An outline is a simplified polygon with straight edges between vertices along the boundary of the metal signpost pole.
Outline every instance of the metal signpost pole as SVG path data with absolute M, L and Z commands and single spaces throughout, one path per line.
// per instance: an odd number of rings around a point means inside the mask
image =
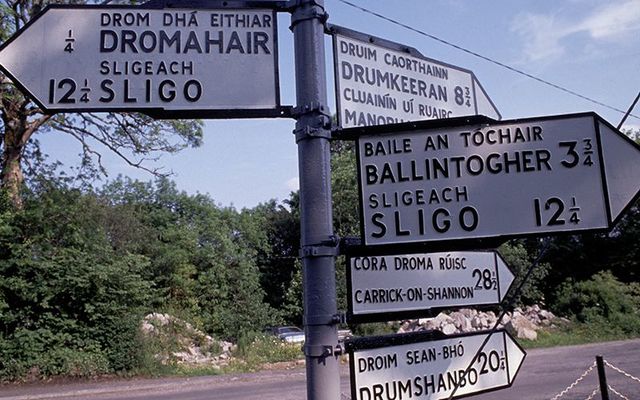
M 333 232 L 332 215 L 330 160 L 330 117 L 327 105 L 324 39 L 324 24 L 326 17 L 323 0 L 299 0 L 293 10 L 291 28 L 294 35 L 296 70 L 296 93 L 297 107 L 293 110 L 297 120 L 295 132 L 298 145 L 300 184 L 301 251 L 303 264 L 304 322 L 306 339 L 304 350 L 306 358 L 307 396 L 308 400 L 335 400 L 340 398 L 339 366 L 335 347 L 338 343 L 337 332 L 337 311 L 334 257 L 337 249 Z

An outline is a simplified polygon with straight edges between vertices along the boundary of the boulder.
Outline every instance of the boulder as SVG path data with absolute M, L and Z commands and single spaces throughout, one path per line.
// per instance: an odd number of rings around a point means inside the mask
M 470 320 L 476 315 L 478 314 L 478 311 L 473 309 L 463 308 L 458 311 L 464 315 L 464 316 Z
M 403 333 L 410 332 L 410 322 L 408 321 L 404 321 L 398 329 L 396 333 L 400 334 Z
M 441 326 L 438 324 L 437 326 L 435 321 L 432 319 L 431 319 L 425 323 L 422 327 L 426 330 L 436 330 L 440 329 Z
M 434 325 L 440 328 L 444 327 L 445 324 L 451 324 L 453 323 L 453 319 L 449 316 L 446 314 L 441 312 L 441 313 L 436 316 L 433 320 Z
M 493 327 L 498 319 L 494 311 L 485 312 L 467 308 L 448 313 L 443 312 L 432 318 L 403 321 L 398 333 L 422 330 L 439 330 L 447 334 L 485 330 Z M 537 335 L 536 331 L 542 327 L 552 326 L 559 323 L 560 319 L 550 312 L 543 309 L 538 305 L 521 308 L 516 308 L 511 312 L 506 312 L 498 326 L 509 330 L 513 334 L 520 338 L 525 338 L 536 341 Z
M 539 315 L 540 319 L 544 321 L 548 321 L 554 319 L 555 317 L 555 316 L 552 312 L 544 310 L 539 311 Z
M 457 328 L 456 327 L 453 323 L 445 323 L 445 324 L 442 328 L 442 332 L 447 335 L 449 335 L 453 334 L 457 332 Z
M 481 313 L 479 313 L 479 314 L 473 317 L 471 321 L 471 326 L 477 330 L 481 330 L 486 328 L 488 326 L 487 319 L 486 315 Z
M 537 332 L 535 331 L 539 328 L 525 317 L 521 315 L 514 315 L 514 317 L 505 325 L 505 329 L 518 338 L 522 338 L 530 340 L 537 340 Z
M 470 320 L 461 312 L 454 312 L 449 316 L 452 318 L 454 326 L 461 332 L 468 332 L 472 330 L 472 328 Z
M 161 347 L 158 354 L 153 356 L 164 365 L 173 364 L 198 367 L 196 366 L 206 365 L 216 368 L 228 364 L 234 345 L 228 342 L 216 340 L 185 321 L 167 314 L 153 313 L 144 317 L 140 327 L 141 334 L 153 340 L 157 340 Z M 169 343 L 175 343 L 169 348 L 162 344 Z

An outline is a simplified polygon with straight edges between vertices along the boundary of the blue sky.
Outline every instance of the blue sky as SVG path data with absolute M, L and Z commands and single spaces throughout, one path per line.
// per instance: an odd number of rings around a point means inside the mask
M 640 90 L 640 0 L 477 0 L 349 0 L 355 3 L 420 30 L 574 91 L 616 108 L 626 110 Z M 204 145 L 196 149 L 187 149 L 177 155 L 166 155 L 157 164 L 172 170 L 179 189 L 192 193 L 208 193 L 218 204 L 237 208 L 252 207 L 273 198 L 284 200 L 297 186 L 297 150 L 292 132 L 295 121 L 279 119 L 248 119 L 244 120 L 210 120 L 205 123 Z M 594 111 L 616 126 L 623 114 L 560 91 L 448 46 L 355 9 L 337 0 L 325 0 L 331 23 L 415 47 L 428 57 L 472 70 L 505 119 L 540 116 L 587 111 Z M 292 35 L 288 28 L 290 21 L 289 14 L 279 14 L 280 78 L 282 105 L 293 105 L 295 100 L 293 68 Z M 69 164 L 74 163 L 81 149 L 73 140 L 54 133 L 39 134 L 43 148 L 51 157 Z M 144 172 L 133 170 L 115 157 L 106 157 L 105 162 L 110 179 L 120 174 L 147 181 L 153 178 Z M 328 87 L 331 110 L 335 112 L 331 43 L 326 37 Z M 625 128 L 640 129 L 640 119 L 629 117 Z M 640 105 L 633 113 L 640 115 Z

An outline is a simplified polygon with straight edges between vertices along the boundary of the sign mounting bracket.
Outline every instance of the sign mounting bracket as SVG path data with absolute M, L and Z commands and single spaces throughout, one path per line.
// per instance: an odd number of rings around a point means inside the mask
M 300 258 L 319 257 L 337 257 L 340 253 L 339 249 L 340 239 L 336 236 L 332 236 L 329 240 L 323 241 L 317 244 L 303 246 L 300 250 Z
M 302 117 L 307 115 L 316 114 L 316 117 L 311 120 L 311 124 L 295 129 L 293 132 L 296 137 L 296 143 L 308 139 L 318 138 L 331 139 L 332 135 L 330 130 L 331 118 L 325 105 L 315 102 L 295 107 L 291 111 L 291 116 L 298 120 Z
M 305 356 L 317 358 L 322 358 L 329 357 L 334 355 L 334 347 L 327 345 L 303 345 L 303 352 Z M 338 350 L 336 347 L 336 351 Z

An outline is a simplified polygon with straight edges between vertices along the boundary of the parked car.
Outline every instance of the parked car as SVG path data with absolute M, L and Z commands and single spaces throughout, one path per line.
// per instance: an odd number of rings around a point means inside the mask
M 305 341 L 305 335 L 303 330 L 297 327 L 293 326 L 280 326 L 278 327 L 272 327 L 267 329 L 266 333 L 273 335 L 286 342 L 291 343 L 301 343 Z

